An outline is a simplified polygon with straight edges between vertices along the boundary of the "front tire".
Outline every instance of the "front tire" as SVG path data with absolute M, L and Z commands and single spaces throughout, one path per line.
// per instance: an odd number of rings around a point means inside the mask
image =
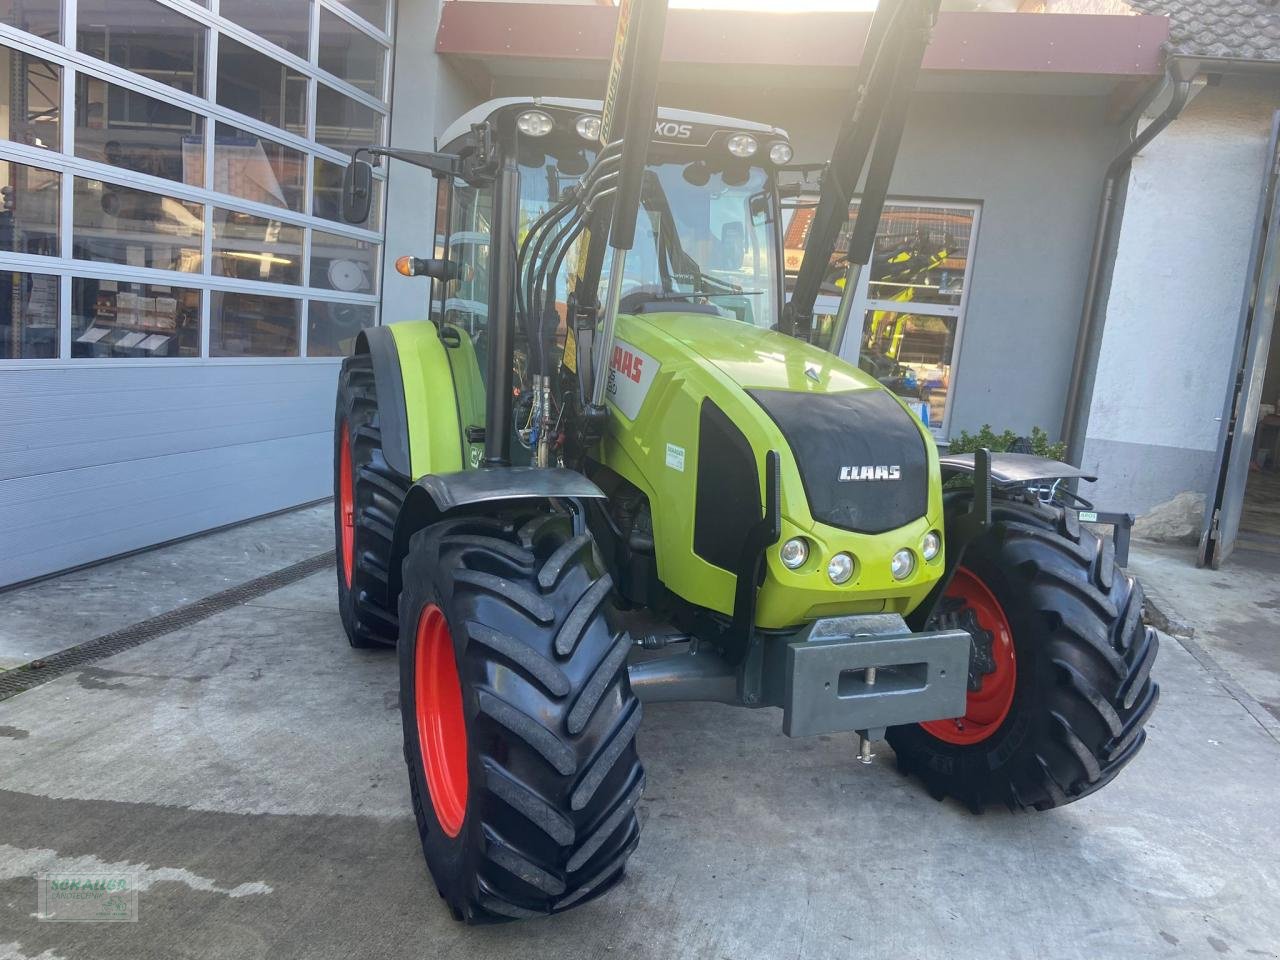
M 971 660 L 968 705 L 965 717 L 890 728 L 886 735 L 904 772 L 916 775 L 935 798 L 951 796 L 979 812 L 987 803 L 1004 803 L 1012 809 L 1048 810 L 1081 799 L 1106 785 L 1133 759 L 1145 741 L 1145 725 L 1156 705 L 1160 690 L 1149 674 L 1159 646 L 1156 633 L 1141 622 L 1143 595 L 1137 581 L 1115 567 L 1112 544 L 1081 527 L 1073 510 L 997 499 L 993 504 L 993 529 L 967 549 L 948 594 L 953 602 L 943 607 L 948 626 L 965 625 L 981 642 Z M 968 494 L 952 499 L 948 509 L 968 509 Z
M 574 535 L 568 518 L 557 514 L 537 513 L 502 519 L 479 517 L 444 520 L 414 535 L 404 567 L 399 648 L 402 724 L 412 799 L 424 854 L 437 888 L 457 919 L 476 924 L 557 913 L 600 895 L 619 880 L 640 833 L 635 809 L 645 782 L 634 741 L 642 710 L 627 681 L 628 634 L 611 630 L 605 614 L 612 580 L 597 568 L 589 534 Z

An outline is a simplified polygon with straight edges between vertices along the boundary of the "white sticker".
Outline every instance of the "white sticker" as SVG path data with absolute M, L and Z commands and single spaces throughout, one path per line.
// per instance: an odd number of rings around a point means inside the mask
M 683 447 L 668 443 L 666 446 L 666 465 L 670 468 L 683 472 L 685 460 L 685 451 Z
M 1079 519 L 1084 522 L 1097 522 L 1098 517 L 1096 512 L 1079 511 Z
M 624 341 L 617 340 L 614 345 L 606 396 L 622 414 L 632 421 L 636 418 L 651 387 L 660 366 L 658 361 Z

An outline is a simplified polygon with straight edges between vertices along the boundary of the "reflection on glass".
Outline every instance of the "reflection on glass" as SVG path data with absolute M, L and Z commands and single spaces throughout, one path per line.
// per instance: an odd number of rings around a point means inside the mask
M 204 226 L 204 205 L 105 182 L 77 177 L 74 182 L 73 256 L 79 259 L 119 263 L 131 266 L 199 273 L 201 267 L 201 242 Z
M 223 34 L 218 42 L 218 62 L 217 103 L 223 106 L 301 136 L 306 135 L 306 101 L 307 81 L 305 76 Z
M 317 86 L 316 115 L 316 140 L 322 144 L 349 155 L 358 147 L 381 143 L 382 115 L 368 107 L 319 82 Z
M 313 214 L 318 217 L 343 223 L 341 213 L 341 188 L 344 166 L 316 157 L 314 161 L 313 186 Z M 383 181 L 375 178 L 373 182 L 370 215 L 366 223 L 357 225 L 373 230 L 379 229 L 381 221 Z
M 300 300 L 255 294 L 212 292 L 210 308 L 210 357 L 239 356 L 298 356 L 300 349 Z
M 71 357 L 130 357 L 134 358 L 198 356 L 200 351 L 200 316 L 201 292 L 197 289 L 82 277 L 72 279 Z
M 319 30 L 318 64 L 320 68 L 379 98 L 383 96 L 383 69 L 385 48 L 375 40 L 334 14 L 322 9 L 320 13 Z
M 304 59 L 308 58 L 308 37 L 310 21 L 310 0 L 221 0 L 219 12 L 222 16 L 250 30 L 265 39 Z
M 877 233 L 868 289 L 868 298 L 901 303 L 929 303 L 958 306 L 961 298 L 974 214 L 972 209 L 889 204 L 883 213 Z
M 51 256 L 58 256 L 59 191 L 60 177 L 58 173 L 22 164 L 0 160 L 0 251 Z
M 325 302 L 312 300 L 309 305 L 308 320 L 308 342 L 307 355 L 311 357 L 348 356 L 352 355 L 355 339 L 361 330 L 376 323 L 376 308 L 371 305 L 363 305 Z
M 59 277 L 51 275 L 22 272 L 0 271 L 0 359 L 57 359 L 59 352 Z
M 60 41 L 60 0 L 0 0 L 0 22 L 55 42 Z
M 865 315 L 859 362 L 859 366 L 912 405 L 923 405 L 922 420 L 926 414 L 929 426 L 942 428 L 948 394 L 957 317 L 933 316 L 870 309 Z
M 77 46 L 80 51 L 186 92 L 202 96 L 206 35 L 206 29 L 196 22 L 153 0 L 79 0 L 77 11 Z
M 337 0 L 345 7 L 380 29 L 386 30 L 388 9 L 387 0 Z
M 293 284 L 300 284 L 302 279 L 303 228 L 252 215 L 214 208 L 213 272 L 217 275 L 241 279 Z
M 197 186 L 204 186 L 203 137 L 203 117 L 179 107 L 81 73 L 76 75 L 76 118 L 75 153 L 79 157 L 142 173 Z
M 6 140 L 56 150 L 61 146 L 59 125 L 61 89 L 61 68 L 56 64 L 0 45 L 0 74 L 4 95 L 0 97 L 0 132 Z
M 217 123 L 214 151 L 214 190 L 257 202 L 302 212 L 305 204 L 305 154 L 270 140 L 226 124 Z
M 378 246 L 370 242 L 313 230 L 310 267 L 310 286 L 352 293 L 375 293 L 377 288 Z

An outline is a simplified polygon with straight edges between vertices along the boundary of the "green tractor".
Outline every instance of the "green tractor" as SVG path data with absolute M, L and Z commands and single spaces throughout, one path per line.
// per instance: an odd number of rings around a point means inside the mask
M 398 650 L 405 759 L 423 850 L 437 889 L 457 918 L 476 924 L 555 913 L 597 897 L 618 881 L 640 835 L 636 806 L 646 782 L 635 744 L 645 702 L 697 700 L 780 709 L 786 735 L 857 734 L 856 758 L 870 763 L 872 741 L 887 738 L 900 765 L 937 798 L 1045 811 L 1088 795 L 1110 781 L 1138 752 L 1159 691 L 1149 677 L 1157 639 L 1141 622 L 1142 591 L 1068 505 L 1042 496 L 1081 474 L 1065 464 L 1004 453 L 940 458 L 927 427 L 869 374 L 810 343 L 813 296 L 864 167 L 861 219 L 871 231 L 850 241 L 851 271 L 867 263 L 909 92 L 938 0 L 904 0 L 877 12 L 854 111 L 833 156 L 795 296 L 784 306 L 777 174 L 793 153 L 783 130 L 747 121 L 655 108 L 653 82 L 665 4 L 625 4 L 606 102 L 522 98 L 490 101 L 458 120 L 437 153 L 368 148 L 435 171 L 441 193 L 433 256 L 401 259 L 401 272 L 432 278 L 430 318 L 363 330 L 339 377 L 335 429 L 335 502 L 339 605 L 351 645 Z M 371 167 L 356 156 L 344 184 L 344 215 L 356 222 L 368 214 Z

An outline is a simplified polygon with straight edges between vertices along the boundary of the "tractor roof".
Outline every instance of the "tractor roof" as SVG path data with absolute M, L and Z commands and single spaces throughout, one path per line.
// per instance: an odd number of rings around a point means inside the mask
M 499 110 L 514 105 L 527 104 L 531 107 L 538 106 L 578 110 L 587 113 L 601 113 L 604 104 L 598 100 L 552 97 L 508 97 L 489 100 L 471 109 L 451 123 L 439 140 L 442 145 L 447 145 L 468 132 L 473 124 L 481 123 Z M 657 113 L 658 119 L 689 123 L 706 124 L 788 138 L 785 130 L 763 123 L 687 110 L 659 107 Z

